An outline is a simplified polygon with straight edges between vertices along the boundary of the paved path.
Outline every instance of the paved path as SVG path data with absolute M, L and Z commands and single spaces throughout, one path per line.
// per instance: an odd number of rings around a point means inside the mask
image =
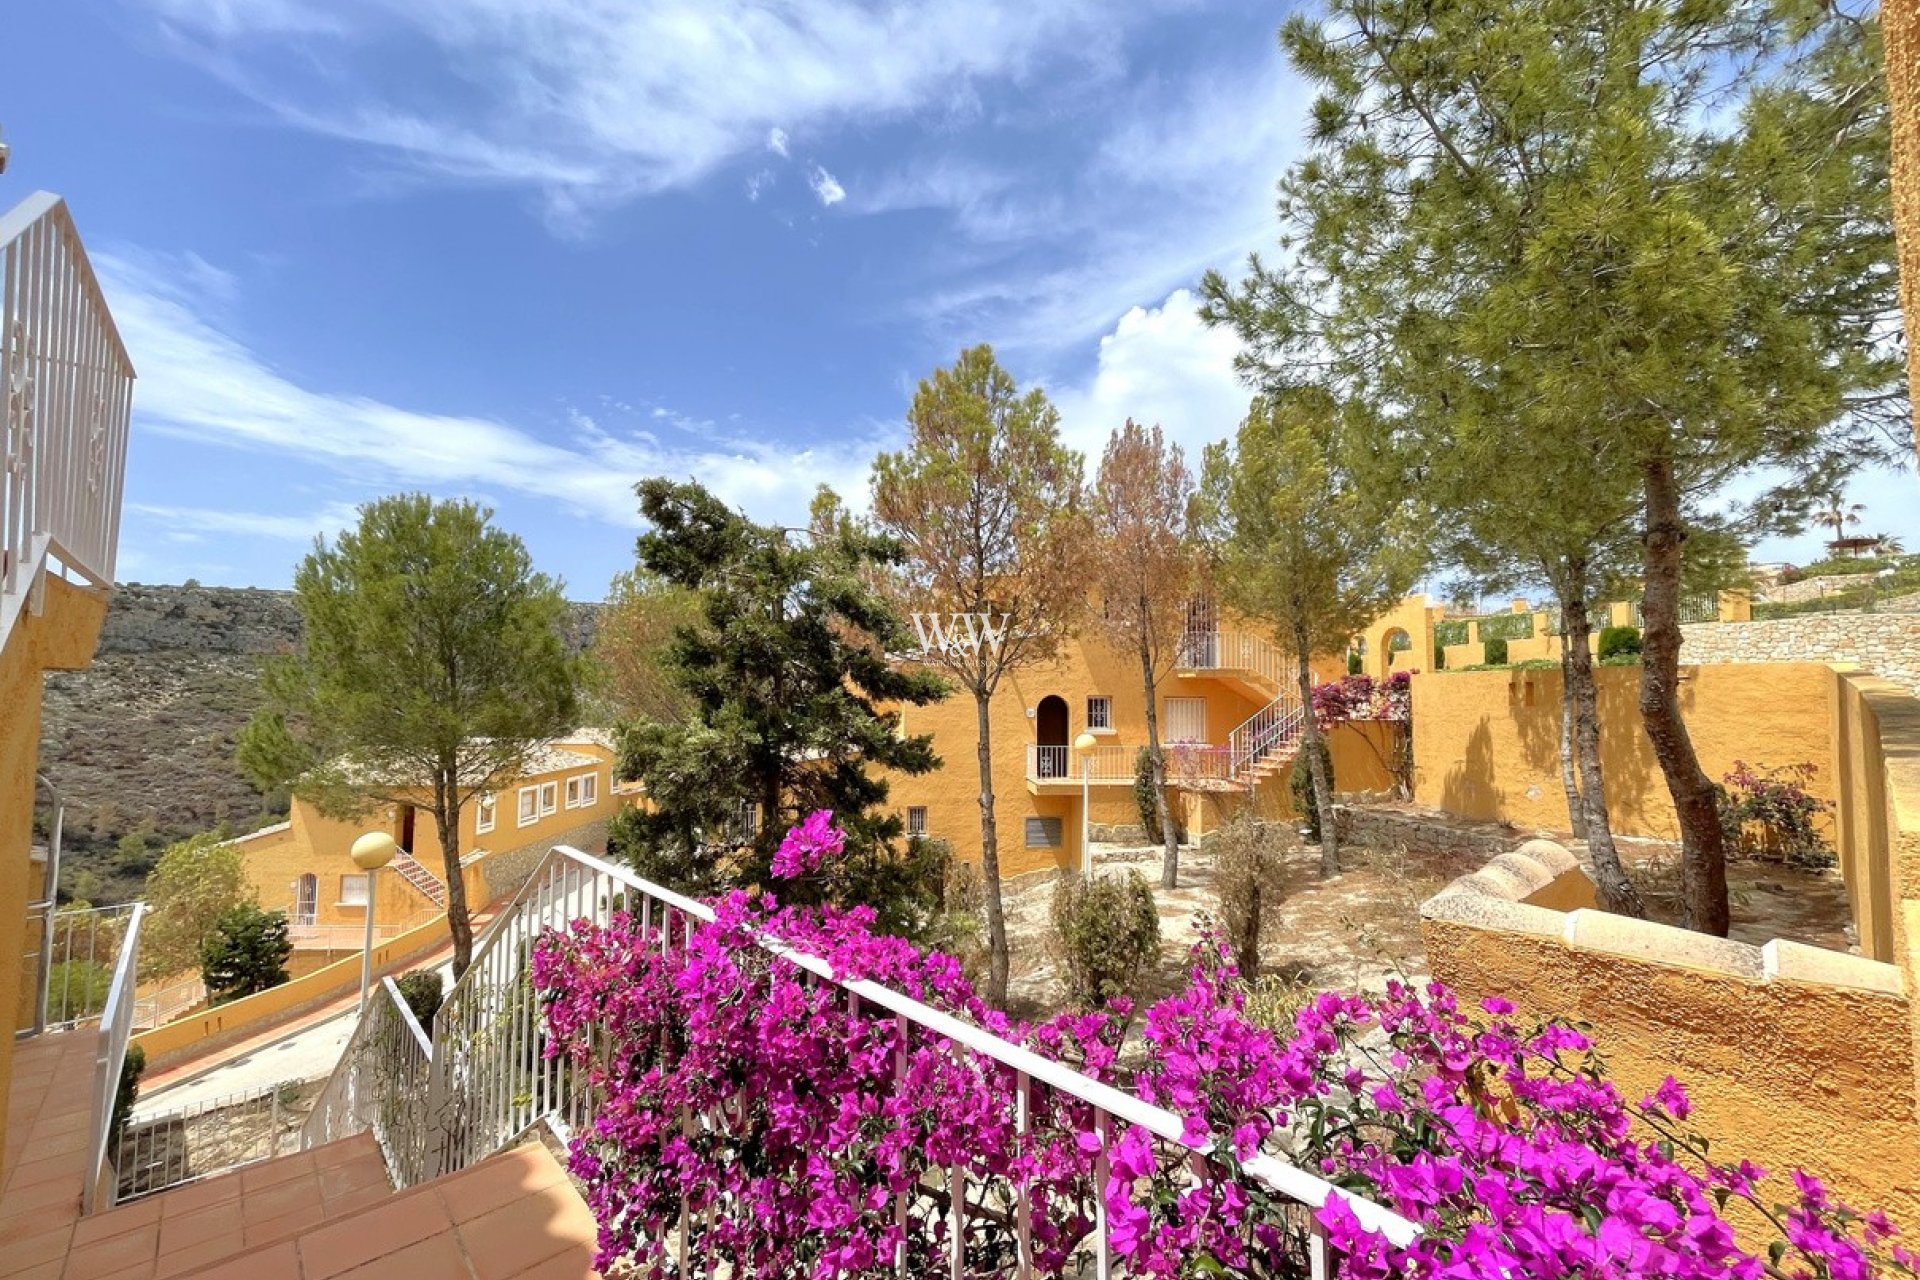
M 350 1038 L 358 1017 L 358 992 L 253 1037 L 223 1047 L 208 1056 L 177 1065 L 143 1083 L 133 1116 L 147 1117 L 271 1085 L 325 1077 L 332 1072 Z M 450 948 L 406 969 L 409 973 L 430 965 L 438 969 L 446 985 L 451 986 Z

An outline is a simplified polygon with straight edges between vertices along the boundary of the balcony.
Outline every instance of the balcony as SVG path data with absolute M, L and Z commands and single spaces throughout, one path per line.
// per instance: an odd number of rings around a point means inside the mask
M 1080 788 L 1084 784 L 1099 786 L 1132 785 L 1141 748 L 1137 745 L 1102 744 L 1083 754 L 1064 744 L 1029 744 L 1027 748 L 1026 775 L 1030 792 L 1037 794 L 1062 793 Z
M 1175 664 L 1176 679 L 1212 678 L 1224 681 L 1245 696 L 1264 701 L 1273 698 L 1294 682 L 1291 657 L 1269 640 L 1254 633 L 1239 631 L 1192 631 L 1182 637 Z

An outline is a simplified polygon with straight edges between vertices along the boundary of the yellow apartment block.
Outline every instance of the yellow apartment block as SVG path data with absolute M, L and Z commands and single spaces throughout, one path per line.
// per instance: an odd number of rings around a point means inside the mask
M 1133 785 L 1138 754 L 1147 745 L 1146 698 L 1138 657 L 1090 634 L 1067 641 L 1054 662 L 1009 673 L 990 702 L 991 763 L 1002 874 L 1009 876 L 1081 865 L 1083 819 L 1091 829 L 1139 824 Z M 1251 801 L 1273 817 L 1289 811 L 1286 787 L 1299 725 L 1294 660 L 1264 629 L 1198 605 L 1176 666 L 1154 689 L 1160 737 L 1169 761 L 1173 811 L 1192 839 L 1212 830 L 1233 808 Z M 930 735 L 943 767 L 919 778 L 890 775 L 891 801 L 912 834 L 947 840 L 962 860 L 978 861 L 981 849 L 977 711 L 971 695 L 961 692 L 931 706 L 905 709 L 903 732 Z M 1335 770 L 1342 790 L 1384 789 L 1391 782 L 1378 755 L 1354 729 L 1334 737 Z M 1381 637 L 1424 621 L 1427 605 L 1418 598 L 1401 606 L 1375 630 Z M 1345 654 L 1314 658 L 1315 679 L 1323 682 L 1346 674 Z M 1088 752 L 1073 746 L 1084 732 L 1094 743 Z M 1375 649 L 1404 660 L 1407 650 Z
M 367 920 L 369 881 L 348 856 L 356 837 L 374 829 L 391 834 L 403 852 L 372 884 L 375 937 L 384 940 L 421 926 L 446 910 L 445 858 L 434 820 L 423 796 L 421 803 L 381 805 L 354 821 L 327 818 L 307 802 L 295 799 L 288 820 L 231 842 L 245 851 L 248 873 L 264 907 L 287 911 L 295 948 L 295 976 L 325 965 L 332 956 L 361 949 Z M 605 733 L 585 731 L 547 744 L 537 752 L 523 777 L 466 805 L 461 812 L 459 835 L 463 879 L 470 908 L 476 910 L 518 887 L 543 853 L 563 843 L 592 852 L 604 851 L 606 823 L 626 799 L 612 784 L 613 750 Z

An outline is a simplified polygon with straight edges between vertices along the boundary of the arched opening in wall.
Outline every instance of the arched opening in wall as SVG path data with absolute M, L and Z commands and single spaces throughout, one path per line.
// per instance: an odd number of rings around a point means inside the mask
M 317 916 L 318 883 L 316 874 L 311 873 L 301 875 L 296 883 L 293 925 L 299 926 L 311 926 L 315 924 Z
M 1042 778 L 1063 778 L 1069 776 L 1068 759 L 1070 749 L 1069 712 L 1065 700 L 1056 695 L 1047 695 L 1038 704 L 1035 721 L 1035 740 L 1037 747 L 1036 775 Z
M 1387 631 L 1382 638 L 1380 649 L 1385 665 L 1384 669 L 1389 672 L 1409 664 L 1413 647 L 1412 638 L 1408 632 L 1400 628 L 1392 628 Z

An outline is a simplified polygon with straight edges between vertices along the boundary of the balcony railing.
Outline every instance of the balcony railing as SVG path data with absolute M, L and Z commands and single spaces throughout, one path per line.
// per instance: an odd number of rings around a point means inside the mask
M 4 465 L 0 477 L 0 593 L 14 597 L 34 586 L 49 554 L 93 584 L 105 587 L 113 582 L 134 373 L 64 200 L 39 191 L 0 217 L 0 403 L 4 404 Z M 0 615 L 0 634 L 15 615 Z
M 1177 661 L 1179 668 L 1200 671 L 1224 671 L 1252 673 L 1276 688 L 1284 688 L 1294 677 L 1289 670 L 1292 658 L 1271 641 L 1254 633 L 1235 631 L 1191 631 L 1182 636 Z
M 83 1191 L 83 1211 L 90 1214 L 95 1210 L 106 1166 L 114 1110 L 134 1017 L 137 979 L 139 935 L 147 907 L 139 902 L 130 909 L 101 1015 L 95 1059 L 95 1083 L 90 1149 L 90 1174 Z M 105 1188 L 111 1204 L 112 1187 Z
M 603 925 L 621 911 L 664 950 L 714 916 L 709 908 L 601 860 L 561 846 L 550 852 L 482 937 L 473 963 L 436 1014 L 430 1045 L 420 1034 L 390 980 L 364 1017 L 302 1136 L 306 1148 L 366 1130 L 376 1134 L 399 1188 L 470 1166 L 543 1122 L 564 1137 L 593 1122 L 597 1100 L 566 1061 L 544 1056 L 544 1029 L 529 975 L 531 946 L 542 933 L 583 919 Z M 1017 1082 L 1005 1102 L 1023 1135 L 1050 1095 L 1073 1098 L 1093 1113 L 1087 1140 L 1110 1147 L 1132 1125 L 1193 1156 L 1192 1169 L 1205 1171 L 1212 1138 L 1186 1143 L 1182 1117 L 877 983 L 839 978 L 826 961 L 767 939 L 761 946 L 803 970 L 852 1008 L 884 1011 L 897 1019 L 902 1070 L 912 1043 L 944 1045 L 953 1055 L 994 1061 Z M 1262 1154 L 1244 1163 L 1244 1174 L 1264 1195 L 1314 1209 L 1342 1195 L 1364 1225 L 1403 1245 L 1418 1232 L 1412 1223 L 1278 1158 Z M 962 1167 L 949 1171 L 947 1245 L 953 1252 L 953 1275 L 962 1275 L 969 1218 L 985 1200 Z M 666 1241 L 684 1260 L 709 1225 L 708 1214 L 681 1213 L 679 1229 Z M 1088 1242 L 1098 1280 L 1115 1274 L 1104 1214 L 1098 1214 Z M 1011 1215 L 1023 1260 L 1032 1258 L 1028 1206 L 1018 1203 Z M 1311 1241 L 1314 1277 L 1329 1276 L 1331 1261 L 1316 1228 Z
M 1085 780 L 1095 785 L 1132 784 L 1141 747 L 1131 745 L 1101 744 L 1085 754 L 1076 751 L 1069 745 L 1049 745 L 1029 744 L 1027 750 L 1027 779 L 1032 782 L 1067 782 L 1078 784 Z

